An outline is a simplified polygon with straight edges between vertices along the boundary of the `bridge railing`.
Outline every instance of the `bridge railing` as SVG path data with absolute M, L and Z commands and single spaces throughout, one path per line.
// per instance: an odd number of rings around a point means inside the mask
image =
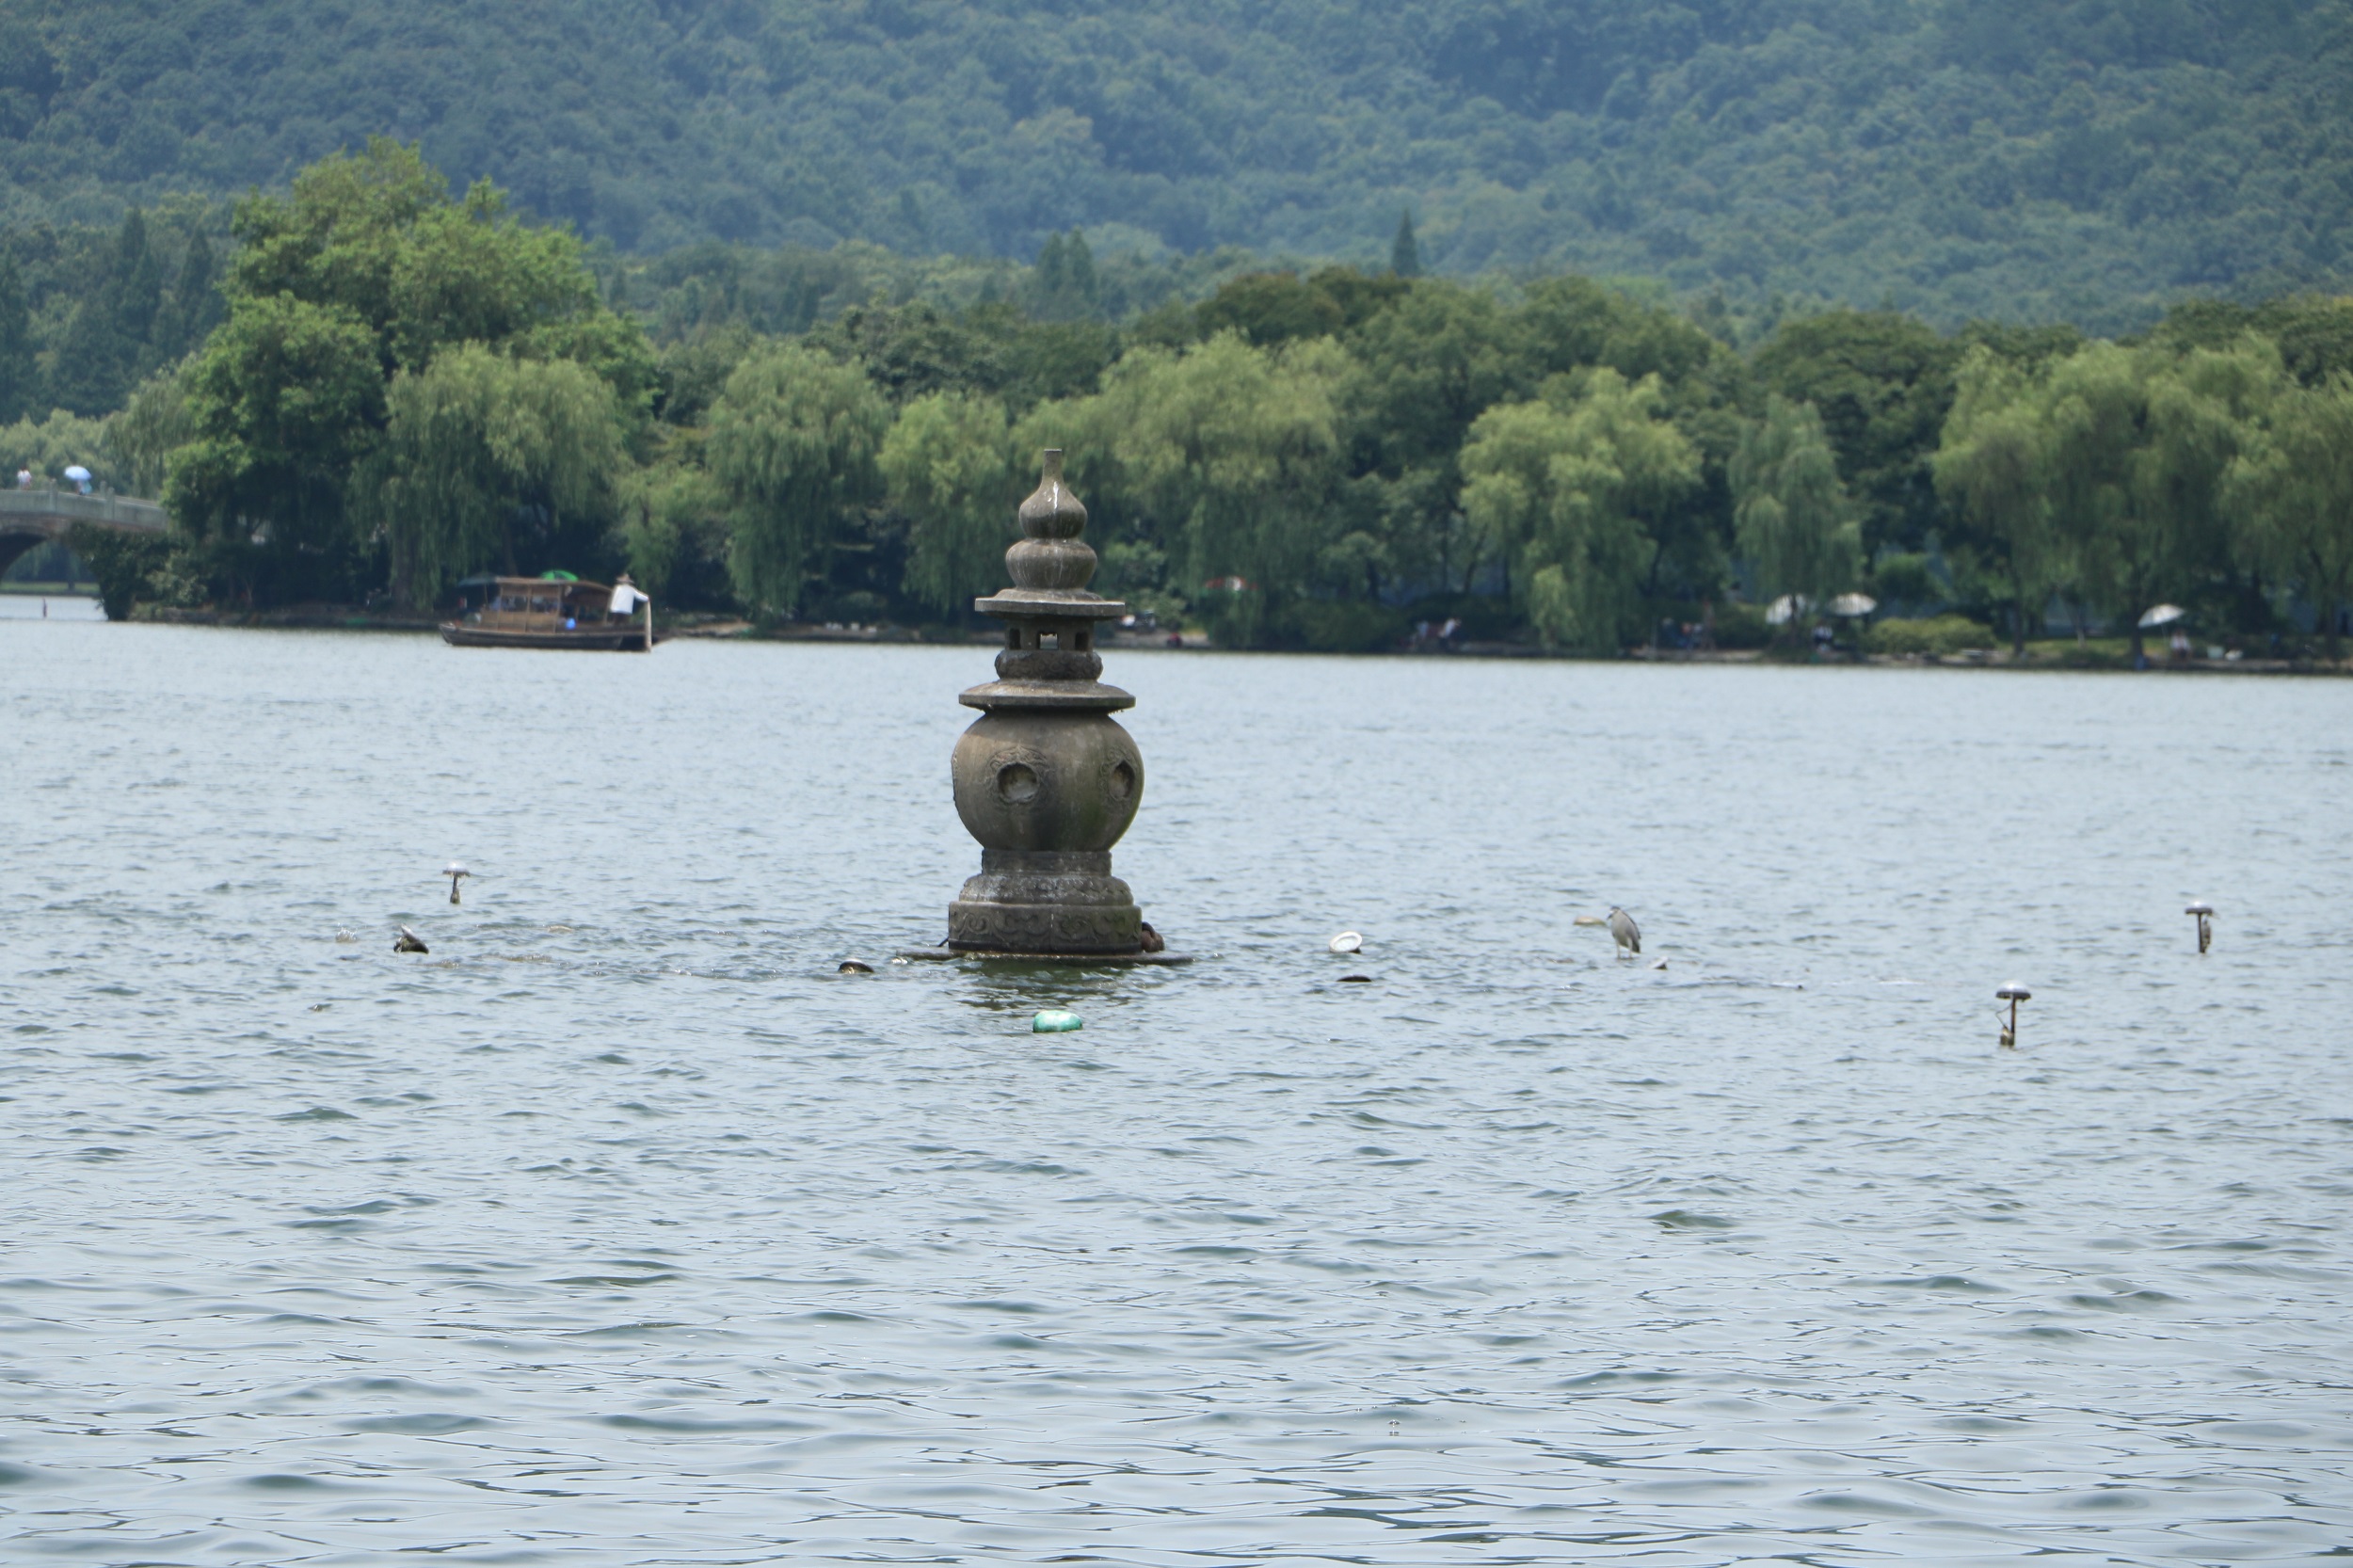
M 0 520 L 12 517 L 89 523 L 131 532 L 160 533 L 167 531 L 169 521 L 165 508 L 155 502 L 104 495 L 84 495 L 72 490 L 0 488 Z

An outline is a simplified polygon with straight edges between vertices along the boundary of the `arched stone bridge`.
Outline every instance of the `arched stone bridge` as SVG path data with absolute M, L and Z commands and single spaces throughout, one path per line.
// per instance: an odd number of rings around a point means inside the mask
M 132 534 L 161 535 L 168 529 L 168 514 L 157 503 L 109 496 L 83 495 L 72 490 L 0 488 L 0 572 L 5 572 L 22 554 L 44 542 L 64 541 L 74 525 L 83 524 Z

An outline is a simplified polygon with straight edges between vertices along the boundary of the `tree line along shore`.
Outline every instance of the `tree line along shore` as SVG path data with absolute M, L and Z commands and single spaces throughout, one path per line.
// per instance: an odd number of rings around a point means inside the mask
M 1465 281 L 1423 276 L 1411 221 L 1400 221 L 1386 267 L 1278 267 L 1224 253 L 1139 285 L 1069 232 L 1030 264 L 913 263 L 868 248 L 627 260 L 518 216 L 487 183 L 456 196 L 415 150 L 383 140 L 306 168 L 284 193 L 248 196 L 216 248 L 186 213 L 131 216 L 92 256 L 72 309 L 29 313 L 18 269 L 0 265 L 0 460 L 46 475 L 80 460 L 110 488 L 166 501 L 170 536 L 82 541 L 110 610 L 264 616 L 304 603 L 430 616 L 471 572 L 628 569 L 669 613 L 960 633 L 972 598 L 994 590 L 1040 447 L 1063 447 L 1103 561 L 1095 587 L 1222 646 L 1348 650 L 1471 644 L 1601 655 L 1657 649 L 1807 651 L 1818 613 L 1848 594 L 1877 600 L 1876 622 L 1840 646 L 1921 656 L 2003 646 L 2006 657 L 2141 654 L 2140 617 L 2156 604 L 2180 606 L 2196 647 L 2255 662 L 2339 658 L 2353 580 L 2353 299 L 2186 300 L 2137 336 L 2103 341 L 2066 326 L 1971 323 L 1947 333 L 1897 312 L 1833 310 L 1782 318 L 1746 341 L 1701 303 L 1575 275 Z M 760 290 L 796 299 L 799 321 L 763 331 Z

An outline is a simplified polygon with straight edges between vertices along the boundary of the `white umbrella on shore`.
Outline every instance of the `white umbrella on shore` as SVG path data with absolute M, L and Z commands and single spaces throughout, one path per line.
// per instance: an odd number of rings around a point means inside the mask
M 65 479 L 77 483 L 88 481 L 92 477 L 91 472 L 86 467 L 76 464 L 69 466 L 62 471 L 62 475 Z
M 1855 617 L 1867 616 L 1878 609 L 1878 600 L 1858 591 L 1840 595 L 1831 600 L 1828 608 L 1831 615 L 1841 617 Z
M 2139 617 L 2137 624 L 2140 629 L 2145 630 L 2162 627 L 2185 618 L 2188 612 L 2182 607 L 2169 603 L 2162 603 L 2150 609 Z

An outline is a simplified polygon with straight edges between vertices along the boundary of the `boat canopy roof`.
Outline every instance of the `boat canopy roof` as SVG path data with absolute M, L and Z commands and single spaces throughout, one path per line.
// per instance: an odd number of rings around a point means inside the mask
M 551 574 L 542 576 L 504 576 L 469 579 L 471 583 L 494 583 L 501 593 L 521 596 L 536 592 L 543 595 L 552 589 L 563 595 L 593 591 L 610 593 L 609 585 L 578 579 L 568 574 L 558 576 Z

